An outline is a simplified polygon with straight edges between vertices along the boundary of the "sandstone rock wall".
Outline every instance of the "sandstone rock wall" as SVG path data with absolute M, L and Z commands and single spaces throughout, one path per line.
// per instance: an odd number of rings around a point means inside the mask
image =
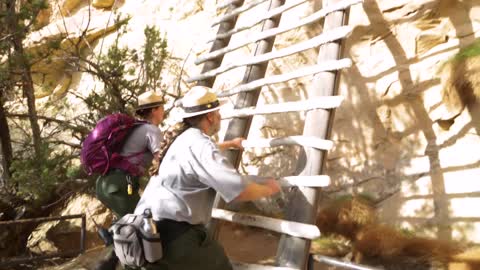
M 445 94 L 458 95 L 458 89 L 451 89 L 452 80 L 477 87 L 475 76 L 478 66 L 472 58 L 459 64 L 452 64 L 449 60 L 463 48 L 473 43 L 479 34 L 479 1 L 365 1 L 364 5 L 352 9 L 349 23 L 357 26 L 345 45 L 345 54 L 351 56 L 355 63 L 353 67 L 341 73 L 340 93 L 346 97 L 345 105 L 337 111 L 333 132 L 333 136 L 337 143 L 335 150 L 329 155 L 328 170 L 338 184 L 349 184 L 352 192 L 367 192 L 380 199 L 385 199 L 382 204 L 383 217 L 386 221 L 442 237 L 479 241 L 478 226 L 479 216 L 472 206 L 478 203 L 479 197 L 477 180 L 480 175 L 478 151 L 480 146 L 479 135 L 480 123 L 478 106 L 472 100 L 464 110 L 457 98 L 445 98 Z

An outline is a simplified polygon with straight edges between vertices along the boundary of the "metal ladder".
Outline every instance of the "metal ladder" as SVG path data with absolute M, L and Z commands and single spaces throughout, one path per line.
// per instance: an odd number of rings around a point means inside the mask
M 322 9 L 313 13 L 294 23 L 279 28 L 282 13 L 308 1 L 305 0 L 269 0 L 269 8 L 262 17 L 243 26 L 236 26 L 239 15 L 252 8 L 267 1 L 265 0 L 231 0 L 217 7 L 226 9 L 225 13 L 212 23 L 220 26 L 209 52 L 198 57 L 195 61 L 196 65 L 204 64 L 201 73 L 190 77 L 186 82 L 197 82 L 197 85 L 213 87 L 216 76 L 234 68 L 246 66 L 246 70 L 241 84 L 217 94 L 221 97 L 236 96 L 234 111 L 228 115 L 222 115 L 223 119 L 231 118 L 224 140 L 228 140 L 238 137 L 247 137 L 253 116 L 258 115 L 296 111 L 306 111 L 305 125 L 302 135 L 277 138 L 250 140 L 244 141 L 244 147 L 274 147 L 282 145 L 303 145 L 303 154 L 299 158 L 297 167 L 298 175 L 280 178 L 281 186 L 293 186 L 290 203 L 287 207 L 285 220 L 240 213 L 224 210 L 225 202 L 217 195 L 209 229 L 218 237 L 218 220 L 224 220 L 275 231 L 282 234 L 277 253 L 275 266 L 257 265 L 234 263 L 235 269 L 272 269 L 297 270 L 306 268 L 309 260 L 310 241 L 321 235 L 314 223 L 317 209 L 318 189 L 329 185 L 330 177 L 320 174 L 324 171 L 325 152 L 332 148 L 333 142 L 328 140 L 333 117 L 333 109 L 339 106 L 344 98 L 335 95 L 337 71 L 351 66 L 351 59 L 339 59 L 341 52 L 341 40 L 351 32 L 352 28 L 344 25 L 348 10 L 351 6 L 362 2 L 362 0 L 324 0 Z M 313 80 L 309 87 L 308 100 L 268 105 L 256 107 L 263 86 L 284 82 L 313 74 Z M 265 77 L 268 64 L 270 60 L 298 53 L 313 48 L 319 48 L 316 65 L 301 67 L 290 73 Z M 315 37 L 272 52 L 276 35 L 307 25 L 320 22 L 324 22 L 322 33 Z M 248 56 L 233 63 L 223 63 L 224 55 L 252 43 L 256 43 L 253 56 Z M 251 37 L 236 44 L 230 44 L 231 35 L 248 30 L 258 24 L 262 24 L 262 30 Z M 228 151 L 227 156 L 234 166 L 238 167 L 241 159 L 240 151 Z

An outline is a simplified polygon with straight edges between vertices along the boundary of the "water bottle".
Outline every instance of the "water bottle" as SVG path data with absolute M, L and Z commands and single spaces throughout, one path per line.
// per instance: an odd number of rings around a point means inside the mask
M 144 224 L 144 228 L 143 226 L 144 231 L 152 234 L 156 234 L 157 232 L 157 230 L 155 222 L 153 221 L 152 214 L 150 209 L 145 209 L 143 214 Z
M 143 232 L 144 234 L 142 238 L 144 253 L 145 258 L 148 262 L 153 263 L 161 259 L 163 255 L 162 247 L 159 233 L 157 230 L 156 225 L 152 217 L 151 209 L 145 209 L 143 215 L 144 224 L 143 225 Z

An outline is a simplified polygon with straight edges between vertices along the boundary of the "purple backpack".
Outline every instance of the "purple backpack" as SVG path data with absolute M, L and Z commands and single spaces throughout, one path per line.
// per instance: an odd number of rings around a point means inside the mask
M 144 151 L 128 156 L 124 156 L 120 155 L 121 150 L 125 140 L 133 129 L 141 124 L 146 123 L 128 115 L 120 113 L 116 113 L 107 116 L 99 121 L 93 130 L 87 136 L 83 143 L 80 156 L 81 162 L 88 175 L 97 174 L 105 175 L 112 168 L 118 168 L 133 176 L 141 176 L 144 170 L 137 165 L 131 163 L 128 159 L 134 156 L 142 154 Z

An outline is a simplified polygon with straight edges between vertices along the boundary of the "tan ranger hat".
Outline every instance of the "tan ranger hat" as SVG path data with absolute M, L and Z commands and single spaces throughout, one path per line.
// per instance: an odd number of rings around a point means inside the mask
M 181 118 L 187 118 L 208 113 L 213 111 L 218 110 L 228 101 L 224 100 L 219 100 L 216 94 L 210 88 L 202 86 L 194 86 L 184 96 L 181 101 L 181 108 L 184 110 L 181 114 Z
M 152 108 L 160 106 L 164 104 L 164 100 L 162 96 L 154 91 L 152 90 L 151 90 L 141 94 L 138 98 L 138 105 L 136 109 L 135 108 L 136 111 L 144 109 Z

